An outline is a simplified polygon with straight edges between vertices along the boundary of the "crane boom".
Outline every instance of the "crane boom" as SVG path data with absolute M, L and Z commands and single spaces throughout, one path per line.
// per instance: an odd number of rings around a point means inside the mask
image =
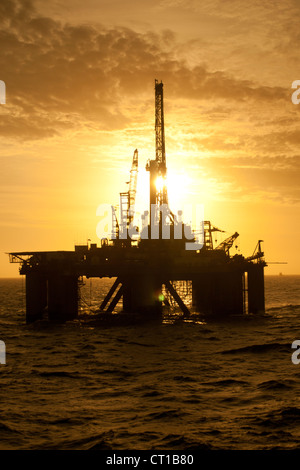
M 232 246 L 234 241 L 239 235 L 236 231 L 234 234 L 229 237 L 219 244 L 216 248 L 216 250 L 224 250 L 227 255 L 229 255 L 229 250 Z
M 257 260 L 257 262 L 264 262 L 264 253 L 262 250 L 261 243 L 264 241 L 262 240 L 258 240 L 257 244 L 252 255 L 246 258 L 247 261 Z
M 113 224 L 116 228 L 116 232 L 119 236 L 117 238 L 128 240 L 128 229 L 134 218 L 134 211 L 136 192 L 137 185 L 138 163 L 138 152 L 137 148 L 134 152 L 133 157 L 132 164 L 130 172 L 130 179 L 128 183 L 129 185 L 128 191 L 120 193 L 120 223 L 119 225 L 115 215 L 113 219 Z M 125 246 L 127 244 L 124 242 Z
M 136 194 L 137 183 L 138 165 L 138 151 L 139 150 L 135 149 L 133 157 L 132 164 L 130 172 L 130 178 L 128 196 L 129 201 L 128 204 L 128 226 L 132 221 L 134 217 L 134 210 Z

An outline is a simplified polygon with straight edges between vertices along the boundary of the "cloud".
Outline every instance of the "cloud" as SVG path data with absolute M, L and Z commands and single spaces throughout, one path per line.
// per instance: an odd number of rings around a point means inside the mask
M 260 86 L 248 80 L 240 80 L 223 71 L 207 69 L 204 65 L 188 66 L 183 59 L 176 56 L 175 37 L 172 31 L 138 33 L 128 28 L 107 28 L 97 25 L 72 25 L 38 15 L 31 1 L 3 0 L 0 9 L 2 21 L 0 36 L 3 52 L 0 61 L 2 77 L 7 86 L 7 107 L 12 113 L 2 114 L 1 130 L 3 136 L 33 139 L 57 135 L 69 126 L 70 130 L 81 119 L 81 125 L 97 124 L 99 129 L 121 129 L 131 125 L 144 111 L 146 91 L 149 107 L 153 105 L 151 92 L 155 78 L 162 79 L 168 86 L 168 99 L 209 100 L 223 100 L 231 102 L 268 102 L 287 98 L 286 90 L 280 87 Z M 132 111 L 134 100 L 135 116 Z
M 279 154 L 264 156 L 259 155 L 251 156 L 241 156 L 237 153 L 233 155 L 229 153 L 221 157 L 210 156 L 201 158 L 200 163 L 195 157 L 192 161 L 194 165 L 193 174 L 199 179 L 204 177 L 205 181 L 215 178 L 218 186 L 222 188 L 222 193 L 217 196 L 221 199 L 232 199 L 241 200 L 249 199 L 274 202 L 284 204 L 300 204 L 299 174 L 300 170 L 300 159 L 298 154 L 288 157 L 283 154 Z
M 35 9 L 32 0 L 1 0 L 0 7 L 0 24 L 8 26 L 11 28 L 20 28 L 24 22 L 28 21 L 32 16 L 35 12 Z

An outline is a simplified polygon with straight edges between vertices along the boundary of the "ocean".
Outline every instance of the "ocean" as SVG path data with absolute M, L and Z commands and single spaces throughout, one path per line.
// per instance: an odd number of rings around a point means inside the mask
M 221 319 L 201 319 L 196 315 L 184 320 L 176 310 L 168 311 L 162 319 L 134 323 L 114 321 L 106 323 L 89 321 L 89 314 L 101 302 L 111 281 L 97 279 L 87 280 L 82 289 L 82 306 L 85 318 L 59 325 L 49 323 L 43 320 L 30 325 L 25 324 L 24 278 L 0 279 L 0 339 L 6 344 L 6 364 L 0 364 L 0 450 L 171 450 L 241 450 L 300 449 L 300 365 L 292 363 L 292 342 L 300 339 L 300 276 L 265 276 L 266 314 L 237 316 Z

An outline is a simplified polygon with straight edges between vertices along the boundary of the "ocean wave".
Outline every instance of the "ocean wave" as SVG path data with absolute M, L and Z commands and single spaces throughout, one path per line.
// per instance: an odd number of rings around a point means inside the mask
M 183 417 L 187 414 L 179 410 L 173 409 L 174 410 L 169 410 L 158 412 L 154 412 L 147 415 L 147 417 L 156 420 L 161 420 L 173 418 L 178 418 Z
M 238 386 L 242 386 L 249 385 L 249 382 L 241 380 L 231 379 L 222 379 L 224 380 L 219 380 L 210 382 L 206 382 L 204 385 L 210 385 L 224 388 L 222 387 L 230 387 L 238 385 Z
M 121 369 L 117 369 L 119 368 L 113 369 L 108 368 L 106 369 L 100 369 L 98 372 L 98 374 L 102 376 L 102 375 L 117 376 L 121 377 L 122 379 L 126 379 L 132 377 L 133 377 L 137 374 L 135 372 L 127 370 Z
M 295 310 L 300 308 L 300 305 L 298 304 L 280 304 L 282 305 L 277 305 L 271 306 L 266 308 L 266 312 L 272 312 L 280 310 L 289 309 Z
M 259 416 L 256 416 L 250 419 L 251 424 L 256 426 L 268 428 L 272 429 L 277 428 L 284 428 L 287 426 L 295 425 L 299 426 L 300 422 L 300 408 L 296 407 L 287 407 L 283 408 L 276 409 Z
M 72 373 L 65 371 L 41 371 L 33 370 L 32 372 L 42 377 L 59 377 L 74 378 L 78 378 L 80 374 L 76 373 Z
M 257 385 L 258 389 L 275 391 L 273 390 L 287 390 L 292 389 L 296 382 L 293 380 L 280 381 L 278 380 L 270 380 L 268 381 L 264 381 Z
M 19 431 L 15 430 L 17 429 L 12 428 L 12 426 L 7 424 L 4 422 L 0 422 L 0 435 L 2 439 L 3 437 L 3 435 L 8 433 L 11 434 L 18 433 L 19 435 Z
M 164 448 L 168 449 L 179 450 L 183 449 L 186 451 L 209 450 L 213 450 L 214 446 L 211 444 L 195 440 L 187 437 L 183 435 L 175 434 L 168 434 L 161 439 L 159 445 L 158 443 L 158 448 Z
M 109 432 L 104 432 L 98 435 L 85 437 L 86 438 L 64 440 L 58 443 L 54 442 L 51 444 L 41 444 L 35 447 L 36 450 L 98 450 L 112 450 L 111 441 L 115 435 L 113 431 L 107 431 Z
M 151 390 L 153 391 L 148 391 L 143 394 L 143 397 L 147 398 L 150 397 L 157 397 L 162 396 L 162 393 L 156 390 Z
M 267 343 L 251 345 L 240 348 L 232 349 L 228 350 L 224 350 L 219 353 L 224 354 L 232 354 L 249 353 L 247 352 L 254 353 L 263 353 L 271 351 L 276 351 L 281 350 L 279 351 L 291 350 L 291 344 L 289 343 L 279 343 L 276 342 L 272 343 Z
M 174 376 L 173 378 L 175 381 L 184 382 L 197 382 L 197 379 L 189 376 L 179 375 L 178 376 Z

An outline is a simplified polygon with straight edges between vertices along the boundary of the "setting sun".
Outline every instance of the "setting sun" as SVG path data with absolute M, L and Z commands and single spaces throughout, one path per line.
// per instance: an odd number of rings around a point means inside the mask
M 162 190 L 165 186 L 165 179 L 161 176 L 159 176 L 156 180 L 155 184 L 157 191 L 162 191 Z

